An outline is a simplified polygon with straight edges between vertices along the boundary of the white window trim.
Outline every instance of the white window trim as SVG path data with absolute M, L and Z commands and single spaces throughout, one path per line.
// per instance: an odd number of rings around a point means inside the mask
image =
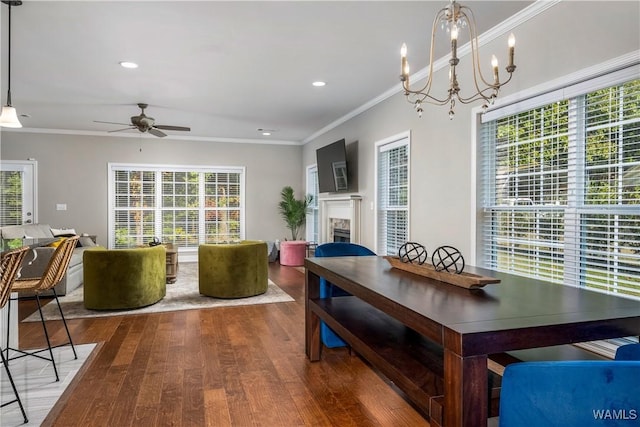
M 470 258 L 476 266 L 480 261 L 477 257 L 477 250 L 478 240 L 477 229 L 478 209 L 479 203 L 477 199 L 477 163 L 480 138 L 480 124 L 491 119 L 514 114 L 512 107 L 521 102 L 529 102 L 532 106 L 552 102 L 558 96 L 575 95 L 574 91 L 565 91 L 559 88 L 571 86 L 600 77 L 602 81 L 603 87 L 614 85 L 624 79 L 629 80 L 628 76 L 638 76 L 640 72 L 640 64 L 637 60 L 640 56 L 640 49 L 629 53 L 561 77 L 551 81 L 513 94 L 507 97 L 498 99 L 492 108 L 483 114 L 482 106 L 473 108 L 470 114 L 471 126 L 471 157 L 471 204 L 470 216 L 471 244 Z M 619 71 L 614 78 L 610 77 L 615 71 Z
M 314 168 L 316 172 L 316 184 L 317 182 L 317 164 L 314 163 L 306 167 L 305 181 L 306 194 L 310 194 L 313 195 L 316 208 L 315 210 L 319 213 L 319 192 L 316 192 L 315 189 L 310 188 L 311 183 L 309 181 L 309 177 Z M 305 226 L 305 233 L 307 241 L 318 243 L 320 238 L 319 234 L 319 230 L 315 230 L 314 229 L 315 233 L 312 232 L 309 226 L 309 218 L 313 219 L 313 214 L 307 214 L 307 218 Z M 318 239 L 314 241 L 313 236 L 314 234 L 318 235 Z
M 114 170 L 157 171 L 180 172 L 199 172 L 236 173 L 240 173 L 240 204 L 239 209 L 241 213 L 240 230 L 241 239 L 245 239 L 245 234 L 246 226 L 245 221 L 246 215 L 245 211 L 246 201 L 246 168 L 243 166 L 224 166 L 180 165 L 147 164 L 125 163 L 111 163 L 107 163 L 108 175 L 108 247 L 113 248 L 115 243 L 113 239 L 114 219 L 112 214 L 115 188 L 114 183 L 115 179 Z M 192 255 L 180 260 L 184 262 L 194 262 L 198 259 L 193 257 L 197 250 L 187 250 L 180 248 L 180 254 L 184 252 Z
M 392 149 L 399 145 L 401 140 L 407 139 L 407 153 L 408 157 L 407 174 L 408 178 L 407 187 L 408 194 L 407 205 L 407 235 L 410 239 L 411 226 L 411 167 L 412 159 L 410 154 L 411 148 L 411 130 L 405 131 L 378 141 L 374 145 L 374 183 L 375 188 L 374 195 L 374 219 L 373 224 L 374 246 L 376 254 L 380 254 L 378 228 L 378 175 L 379 147 L 388 145 L 387 149 Z

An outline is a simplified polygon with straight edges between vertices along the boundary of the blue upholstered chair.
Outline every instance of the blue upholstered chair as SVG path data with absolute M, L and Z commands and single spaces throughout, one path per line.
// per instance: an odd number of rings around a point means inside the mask
M 628 344 L 618 348 L 615 355 L 615 360 L 633 360 L 640 361 L 640 344 Z
M 564 361 L 515 363 L 507 366 L 504 372 L 500 397 L 500 427 L 513 427 L 578 426 L 582 427 L 601 426 L 630 426 L 640 424 L 640 361 L 617 361 Z
M 356 256 L 375 256 L 375 253 L 363 246 L 352 243 L 337 242 L 323 244 L 318 246 L 315 251 L 315 257 L 321 257 Z M 324 345 L 331 348 L 346 346 L 346 343 L 340 338 L 323 322 L 321 322 L 321 338 Z M 350 294 L 322 278 L 320 278 L 320 298 L 326 298 L 338 296 L 346 296 Z

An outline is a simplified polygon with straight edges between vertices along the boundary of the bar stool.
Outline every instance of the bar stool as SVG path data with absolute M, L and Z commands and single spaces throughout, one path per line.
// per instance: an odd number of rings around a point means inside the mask
M 16 279 L 17 273 L 29 249 L 28 247 L 23 247 L 18 249 L 12 250 L 2 254 L 0 265 L 0 309 L 4 308 L 9 299 L 13 283 Z M 5 350 L 0 347 L 0 357 L 16 399 L 3 403 L 0 407 L 6 406 L 12 403 L 17 402 L 23 415 L 24 423 L 28 423 L 26 412 L 20 398 L 8 365 L 8 361 L 3 354 Z M 8 322 L 6 327 L 9 328 Z
M 56 380 L 59 381 L 59 377 L 52 350 L 53 348 L 70 344 L 75 358 L 77 360 L 77 354 L 56 292 L 54 287 L 61 281 L 67 270 L 74 249 L 80 236 L 74 236 L 65 239 L 59 244 L 50 259 L 49 263 L 42 276 L 38 278 L 20 278 L 14 281 L 11 291 L 21 293 L 24 295 L 19 295 L 18 300 L 35 298 L 36 299 L 47 344 L 47 349 L 40 350 L 29 352 L 18 349 L 7 347 L 7 356 L 10 349 L 21 354 L 19 356 L 7 357 L 8 361 L 31 355 L 52 362 Z M 40 300 L 40 294 L 52 289 L 68 338 L 68 342 L 52 347 L 50 341 L 48 332 L 42 311 Z M 50 357 L 42 356 L 38 353 L 48 350 Z M 7 345 L 9 342 L 9 332 L 7 329 Z M 23 294 L 28 292 L 28 296 Z

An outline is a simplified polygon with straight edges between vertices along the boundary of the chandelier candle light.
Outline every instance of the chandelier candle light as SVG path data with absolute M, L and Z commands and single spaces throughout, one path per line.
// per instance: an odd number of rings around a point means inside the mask
M 480 100 L 484 101 L 483 109 L 486 110 L 494 101 L 500 88 L 510 81 L 516 68 L 514 64 L 515 38 L 512 33 L 508 39 L 508 63 L 506 70 L 510 75 L 504 83 L 500 82 L 497 58 L 493 55 L 491 59 L 491 64 L 493 71 L 493 83 L 487 82 L 481 72 L 478 51 L 478 42 L 474 15 L 470 8 L 461 5 L 454 0 L 451 0 L 449 5 L 438 12 L 433 23 L 430 49 L 429 72 L 426 83 L 421 89 L 415 90 L 410 89 L 409 76 L 409 66 L 407 58 L 407 46 L 403 44 L 401 50 L 401 74 L 400 79 L 408 101 L 413 104 L 420 118 L 423 112 L 422 103 L 425 102 L 437 105 L 444 105 L 449 104 L 449 118 L 453 119 L 456 100 L 466 104 Z M 434 46 L 438 24 L 450 34 L 451 48 L 451 56 L 449 60 L 449 83 L 448 94 L 443 100 L 430 94 L 433 78 Z M 457 55 L 459 33 L 464 27 L 468 29 L 471 52 L 471 59 L 473 70 L 473 79 L 476 93 L 468 97 L 461 96 L 460 89 L 457 79 L 456 68 L 459 63 L 459 59 Z

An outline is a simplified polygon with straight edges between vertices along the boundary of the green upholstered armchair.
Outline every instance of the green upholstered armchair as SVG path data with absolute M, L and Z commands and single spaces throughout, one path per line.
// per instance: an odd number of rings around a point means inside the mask
M 266 292 L 268 288 L 268 258 L 266 242 L 256 241 L 243 241 L 236 244 L 208 244 L 200 245 L 198 252 L 199 290 L 201 294 L 218 298 L 237 298 L 253 296 Z
M 84 272 L 84 304 L 87 309 L 106 310 L 139 308 L 153 304 L 161 300 L 166 295 L 166 249 L 162 246 L 111 250 L 100 247 L 91 248 L 85 251 L 83 256 Z

